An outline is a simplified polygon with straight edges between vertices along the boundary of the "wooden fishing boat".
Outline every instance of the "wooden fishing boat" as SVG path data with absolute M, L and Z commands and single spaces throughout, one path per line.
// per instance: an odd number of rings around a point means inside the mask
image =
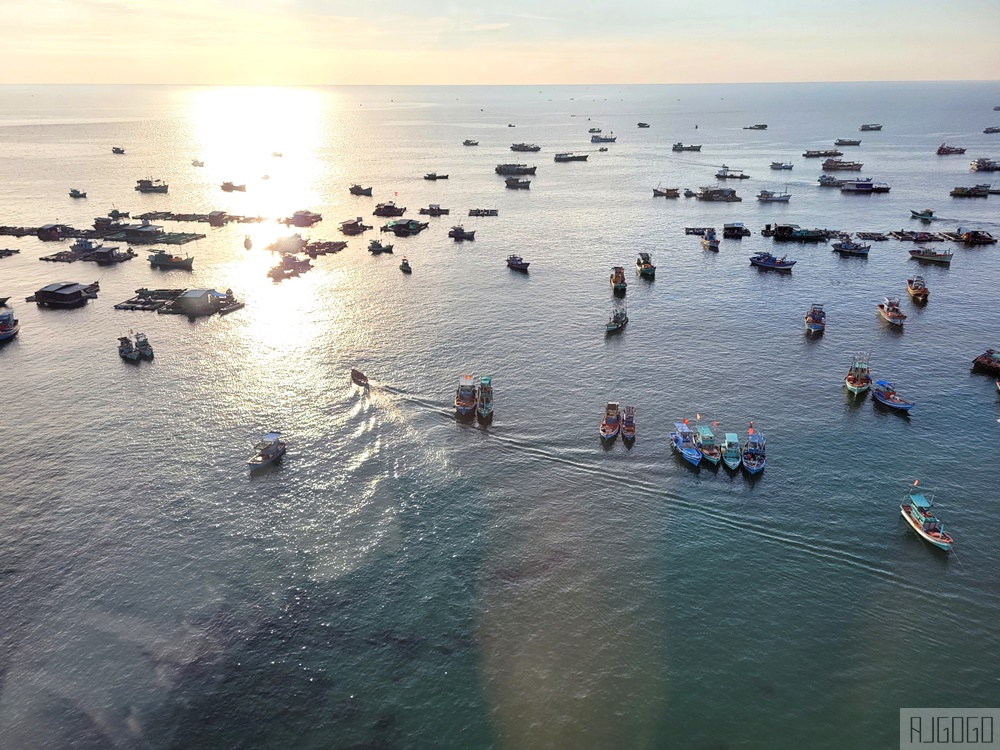
M 369 387 L 369 380 L 365 374 L 359 370 L 352 368 L 350 372 L 351 381 L 358 385 L 364 387 Z
M 925 221 L 930 221 L 938 219 L 934 214 L 933 210 L 928 208 L 921 211 L 910 210 L 911 218 L 916 218 Z
M 766 464 L 765 447 L 765 439 L 763 435 L 755 431 L 751 420 L 748 430 L 748 438 L 743 447 L 742 456 L 742 466 L 751 475 L 757 474 L 764 470 Z
M 973 371 L 984 371 L 991 374 L 1000 375 L 1000 351 L 996 351 L 992 349 L 987 349 L 984 353 L 980 355 L 973 360 Z
M 371 239 L 369 244 L 368 251 L 376 255 L 383 253 L 392 253 L 394 245 L 390 244 L 384 244 L 377 240 Z
M 624 408 L 621 426 L 621 434 L 624 442 L 630 443 L 634 441 L 636 436 L 635 409 L 633 406 L 625 406 Z
M 352 195 L 359 196 L 372 196 L 372 188 L 371 186 L 364 188 L 357 184 L 353 184 L 355 185 L 350 186 L 349 191 Z
M 849 235 L 841 235 L 841 239 L 830 246 L 832 250 L 844 256 L 852 256 L 867 257 L 871 249 L 871 245 L 863 243 L 856 242 L 850 239 Z
M 953 538 L 945 531 L 942 523 L 936 518 L 933 508 L 933 495 L 929 496 L 916 490 L 917 482 L 914 482 L 914 488 L 905 496 L 900 508 L 902 516 L 918 535 L 923 539 L 934 546 L 945 551 L 950 551 L 953 544 Z
M 472 380 L 472 375 L 464 375 L 456 389 L 454 404 L 457 416 L 461 418 L 470 417 L 474 412 L 476 408 L 478 399 L 477 389 Z
M 493 390 L 491 376 L 481 376 L 478 390 L 476 411 L 477 419 L 482 423 L 487 423 L 492 421 L 494 412 L 493 399 Z
M 805 314 L 804 323 L 806 330 L 812 333 L 822 333 L 825 329 L 826 314 L 821 304 L 813 304 Z
M 135 347 L 131 339 L 127 336 L 123 336 L 118 338 L 119 343 L 118 348 L 118 352 L 121 358 L 129 362 L 135 363 L 139 361 L 140 355 L 138 351 Z
M 865 392 L 870 388 L 872 381 L 869 366 L 870 354 L 862 352 L 858 352 L 854 356 L 848 372 L 844 379 L 844 383 L 850 392 L 856 395 Z
M 907 280 L 907 291 L 911 299 L 917 303 L 927 303 L 929 296 L 929 289 L 926 285 L 925 280 L 919 275 Z
M 889 408 L 900 411 L 908 411 L 913 407 L 914 403 L 906 401 L 899 397 L 893 385 L 890 381 L 882 380 L 876 380 L 872 389 L 872 395 L 877 402 Z
M 269 432 L 263 436 L 262 440 L 255 445 L 254 450 L 254 455 L 246 462 L 251 472 L 262 469 L 278 460 L 286 451 L 286 443 L 280 440 L 280 432 Z
M 936 151 L 937 155 L 957 155 L 966 153 L 966 148 L 949 146 L 945 143 L 942 143 Z
M 723 464 L 729 469 L 736 472 L 740 467 L 742 459 L 742 452 L 740 447 L 739 438 L 736 433 L 725 433 L 725 437 L 721 449 L 721 459 Z
M 606 326 L 606 333 L 614 333 L 621 330 L 627 325 L 628 321 L 627 309 L 623 306 L 622 307 L 613 309 Z
M 614 294 L 620 296 L 625 295 L 627 288 L 627 283 L 625 279 L 624 271 L 624 267 L 614 266 L 610 278 L 610 282 Z
M 675 430 L 669 433 L 669 439 L 674 450 L 680 457 L 695 467 L 699 466 L 701 460 L 703 455 L 696 443 L 694 433 L 690 428 L 686 419 L 681 422 L 675 423 Z
M 901 310 L 899 306 L 899 298 L 895 297 L 885 297 L 883 302 L 877 305 L 878 312 L 882 318 L 892 325 L 901 326 L 903 325 L 907 317 Z
M 636 267 L 637 271 L 642 278 L 652 279 L 655 278 L 655 266 L 652 262 L 650 253 L 644 252 L 639 252 L 636 261 Z
M 940 252 L 928 247 L 920 247 L 908 250 L 910 257 L 922 262 L 930 262 L 944 264 L 949 264 L 952 260 L 954 253 L 944 252 Z
M 718 252 L 720 244 L 720 240 L 717 236 L 714 228 L 707 228 L 702 236 L 701 243 L 704 250 Z
M 788 260 L 786 256 L 779 258 L 767 252 L 761 252 L 750 257 L 750 261 L 751 265 L 761 268 L 782 271 L 790 271 L 797 261 L 792 260 Z
M 680 188 L 664 188 L 657 186 L 659 187 L 653 188 L 653 197 L 678 198 L 680 197 Z
M 701 451 L 703 458 L 707 460 L 714 465 L 718 465 L 721 459 L 722 454 L 711 428 L 706 425 L 697 425 L 694 436 L 697 448 Z
M 611 441 L 619 434 L 620 428 L 620 417 L 619 404 L 616 402 L 607 402 L 600 426 L 600 436 L 603 441 Z
M 530 262 L 524 261 L 522 257 L 517 255 L 511 255 L 507 257 L 506 262 L 508 268 L 525 273 L 527 273 Z

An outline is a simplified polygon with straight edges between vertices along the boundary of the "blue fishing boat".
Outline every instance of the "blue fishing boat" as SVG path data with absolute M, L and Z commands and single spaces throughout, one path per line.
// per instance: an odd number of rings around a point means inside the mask
M 871 245 L 852 241 L 848 235 L 842 235 L 840 240 L 832 244 L 832 250 L 842 255 L 867 257 L 871 249 Z
M 725 433 L 725 438 L 721 450 L 721 459 L 724 465 L 729 469 L 736 472 L 740 467 L 742 459 L 742 452 L 740 447 L 739 438 L 736 433 Z
M 717 252 L 719 249 L 720 242 L 717 236 L 714 228 L 707 228 L 702 237 L 701 242 L 703 249 Z
M 454 403 L 457 415 L 461 418 L 466 418 L 473 414 L 477 405 L 477 389 L 473 383 L 471 375 L 464 375 L 456 389 Z
M 822 305 L 817 304 L 813 304 L 807 312 L 805 316 L 804 322 L 806 330 L 812 333 L 822 333 L 825 329 L 825 324 L 826 314 Z
M 755 432 L 752 420 L 748 430 L 748 438 L 743 447 L 742 458 L 742 466 L 751 475 L 760 473 L 765 467 L 765 437 L 759 433 Z
M 623 439 L 626 443 L 630 443 L 636 439 L 635 408 L 632 406 L 625 406 L 624 409 L 621 427 L 621 434 Z
M 701 451 L 697 446 L 694 433 L 687 424 L 687 419 L 681 422 L 675 423 L 675 430 L 669 433 L 669 438 L 674 450 L 686 461 L 694 466 L 698 467 L 703 456 Z
M 481 376 L 477 402 L 477 417 L 480 422 L 485 423 L 492 421 L 494 412 L 493 401 L 493 390 L 491 376 Z
M 872 389 L 872 394 L 875 400 L 887 407 L 895 410 L 904 411 L 908 411 L 915 405 L 911 402 L 908 402 L 900 398 L 891 382 L 884 380 L 876 380 Z
M 913 487 L 905 497 L 900 507 L 902 516 L 920 537 L 936 547 L 945 551 L 950 551 L 953 544 L 953 539 L 950 534 L 944 531 L 944 526 L 935 516 L 933 508 L 933 496 L 928 497 L 916 489 L 918 483 L 915 481 Z
M 750 261 L 751 265 L 761 268 L 790 272 L 797 261 L 792 260 L 788 260 L 786 256 L 779 258 L 767 252 L 761 252 L 750 257 Z
M 6 341 L 15 337 L 19 331 L 19 320 L 15 318 L 12 311 L 0 312 L 0 342 Z

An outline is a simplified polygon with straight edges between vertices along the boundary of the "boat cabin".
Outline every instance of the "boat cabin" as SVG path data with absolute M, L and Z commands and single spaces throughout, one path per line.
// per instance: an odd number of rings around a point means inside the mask
M 141 224 L 137 225 L 129 224 L 122 227 L 124 231 L 126 241 L 142 244 L 150 244 L 160 242 L 165 232 L 162 226 L 151 224 L 147 219 L 143 219 Z
M 225 225 L 229 214 L 225 211 L 211 211 L 208 215 L 209 225 L 215 227 L 220 227 Z
M 932 502 L 923 493 L 910 493 L 908 498 L 913 511 L 914 518 L 919 522 L 924 531 L 932 532 L 941 530 L 941 523 L 933 514 Z
M 37 235 L 40 240 L 45 241 L 58 241 L 64 239 L 68 226 L 60 224 L 45 224 L 37 230 Z

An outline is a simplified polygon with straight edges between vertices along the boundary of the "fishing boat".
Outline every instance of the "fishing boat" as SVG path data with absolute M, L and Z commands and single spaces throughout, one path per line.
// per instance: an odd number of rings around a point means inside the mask
M 722 453 L 716 442 L 715 436 L 709 426 L 698 424 L 696 428 L 694 435 L 696 447 L 701 451 L 703 458 L 707 460 L 714 465 L 718 465 L 722 457 Z
M 621 427 L 621 435 L 624 442 L 631 443 L 636 439 L 635 407 L 631 406 L 625 406 L 623 412 Z
M 380 203 L 376 205 L 373 215 L 381 217 L 396 217 L 401 216 L 405 213 L 406 209 L 405 207 L 398 207 L 392 200 L 384 203 Z
M 595 127 L 593 127 L 588 130 L 588 133 L 592 134 L 595 133 L 601 133 L 603 129 Z
M 141 193 L 168 193 L 168 184 L 158 179 L 139 179 L 134 189 L 135 190 Z
M 135 348 L 141 358 L 146 359 L 154 359 L 154 354 L 153 349 L 146 335 L 142 332 L 137 332 L 134 334 Z
M 732 169 L 725 165 L 722 165 L 718 172 L 714 175 L 718 179 L 748 179 L 751 177 L 742 171 L 744 170 Z
M 650 253 L 644 252 L 639 252 L 636 261 L 636 268 L 641 278 L 654 279 L 656 267 L 652 262 Z
M 744 126 L 743 129 L 746 130 L 766 130 L 768 126 L 765 124 L 755 124 L 750 126 Z
M 349 191 L 352 195 L 359 196 L 372 196 L 372 188 L 371 186 L 364 188 L 357 184 L 353 184 L 355 185 L 350 186 Z
M 813 333 L 822 333 L 825 329 L 826 314 L 821 304 L 813 304 L 805 314 L 804 323 L 806 330 Z
M 140 358 L 140 354 L 135 347 L 131 339 L 127 336 L 123 336 L 118 338 L 119 343 L 118 348 L 118 352 L 120 357 L 125 360 L 132 363 L 138 362 Z
M 19 320 L 15 318 L 13 311 L 0 312 L 0 342 L 7 341 L 14 338 L 19 331 Z M 3 298 L 5 302 L 8 298 Z
M 659 186 L 653 189 L 653 197 L 677 198 L 680 197 L 680 188 L 663 188 Z
M 628 322 L 627 308 L 623 306 L 621 307 L 613 308 L 612 312 L 606 325 L 606 334 L 614 333 L 623 329 Z
M 979 197 L 988 198 L 991 193 L 991 184 L 979 184 L 970 187 L 956 186 L 949 194 L 954 197 Z
M 353 383 L 362 387 L 369 387 L 369 379 L 362 371 L 352 368 L 350 371 L 350 376 Z
M 908 411 L 913 407 L 913 403 L 904 400 L 898 396 L 894 386 L 890 381 L 884 380 L 876 380 L 872 389 L 872 394 L 875 400 L 881 404 L 889 408 L 900 411 Z
M 792 170 L 795 164 L 788 162 L 772 162 L 770 165 L 770 169 L 775 170 Z
M 562 152 L 554 154 L 554 161 L 562 163 L 563 162 L 586 161 L 590 154 L 577 154 L 570 152 Z
M 993 134 L 1000 133 L 1000 126 L 991 126 L 984 129 L 983 134 Z
M 498 209 L 474 208 L 469 210 L 468 215 L 471 217 L 495 217 L 499 215 Z
M 229 181 L 221 183 L 221 189 L 226 192 L 246 192 L 246 184 L 235 184 Z
M 776 192 L 764 189 L 763 188 L 757 196 L 757 200 L 761 202 L 789 202 L 792 194 L 785 192 Z
M 262 469 L 278 460 L 286 451 L 286 443 L 280 439 L 280 432 L 269 432 L 264 435 L 261 440 L 254 447 L 254 455 L 246 462 L 251 472 Z
M 942 143 L 936 151 L 937 155 L 957 155 L 964 154 L 967 149 L 958 147 L 949 146 L 945 143 Z
M 68 195 L 72 198 L 86 198 L 88 193 L 75 188 L 71 188 Z
M 787 259 L 787 255 L 779 258 L 767 252 L 761 252 L 750 257 L 750 261 L 751 265 L 761 268 L 782 271 L 790 271 L 797 261 Z
M 832 250 L 842 255 L 867 257 L 871 249 L 871 245 L 857 242 L 851 240 L 850 235 L 841 235 L 841 239 L 830 246 Z
M 646 129 L 650 127 L 651 126 L 647 123 L 643 122 L 637 122 L 637 127 L 641 129 Z
M 701 239 L 701 244 L 704 250 L 718 252 L 720 244 L 720 240 L 717 236 L 714 228 L 707 228 Z
M 684 145 L 681 141 L 672 145 L 672 151 L 677 152 L 683 152 L 687 151 L 694 152 L 700 152 L 702 148 L 702 145 Z
M 423 179 L 433 181 L 445 179 L 449 179 L 449 174 L 443 174 L 443 175 L 433 172 L 425 174 Z
M 507 177 L 505 180 L 505 187 L 511 189 L 529 189 L 531 181 L 530 180 L 520 179 L 516 177 Z
M 751 236 L 751 232 L 742 222 L 724 223 L 722 235 L 724 239 L 740 239 Z
M 404 256 L 401 261 L 399 267 L 401 271 L 405 274 L 412 274 L 412 269 L 406 257 Z
M 379 240 L 372 239 L 369 244 L 368 251 L 376 255 L 383 253 L 393 253 L 393 244 L 382 244 Z
M 538 166 L 528 166 L 524 164 L 516 164 L 506 163 L 496 165 L 495 169 L 495 173 L 502 176 L 509 175 L 519 176 L 528 175 L 535 175 Z
M 861 140 L 850 139 L 846 139 L 838 138 L 835 142 L 834 146 L 861 146 Z
M 438 204 L 429 204 L 427 208 L 421 207 L 418 212 L 421 215 L 427 215 L 435 217 L 446 215 L 450 215 L 450 209 L 443 208 Z
M 987 158 L 979 158 L 970 162 L 970 170 L 980 172 L 993 172 L 1000 171 L 1000 160 L 998 160 Z
M 755 431 L 751 420 L 748 430 L 748 436 L 747 440 L 744 444 L 742 454 L 742 466 L 749 474 L 754 475 L 764 471 L 766 460 L 765 439 L 763 435 Z
M 540 151 L 541 147 L 535 144 L 520 143 L 510 145 L 510 150 L 516 152 L 536 152 Z
M 604 135 L 595 134 L 591 136 L 591 143 L 613 143 L 617 141 L 617 137 L 613 135 L 604 136 Z
M 686 419 L 681 422 L 675 423 L 675 429 L 669 433 L 669 439 L 674 451 L 683 459 L 695 467 L 699 465 L 703 455 L 696 443 L 694 433 L 689 427 Z
M 473 241 L 475 240 L 475 230 L 468 231 L 461 225 L 457 225 L 452 227 L 448 234 L 448 236 L 456 241 L 468 240 Z
M 611 441 L 619 434 L 620 428 L 620 417 L 619 404 L 616 402 L 608 402 L 605 408 L 604 415 L 601 421 L 599 430 L 602 441 Z
M 841 188 L 846 181 L 832 176 L 823 174 L 818 179 L 819 186 Z
M 695 193 L 693 197 L 700 201 L 717 202 L 741 202 L 742 198 L 739 197 L 734 189 L 726 187 L 717 187 L 705 186 Z M 684 191 L 686 197 L 688 191 Z
M 934 214 L 933 210 L 928 208 L 921 211 L 910 210 L 911 217 L 925 221 L 930 221 L 938 219 Z
M 835 157 L 843 156 L 843 152 L 833 149 L 827 150 L 807 150 L 801 155 L 806 158 L 812 158 Z
M 352 220 L 347 220 L 340 223 L 340 231 L 346 235 L 351 236 L 355 236 L 373 228 L 371 225 L 366 225 L 364 222 L 362 217 L 357 217 Z
M 194 159 L 190 164 L 194 167 L 202 167 L 204 166 L 204 162 L 200 160 L 196 159 Z
M 924 278 L 918 275 L 912 278 L 907 280 L 907 291 L 911 299 L 917 303 L 927 303 L 929 296 L 929 289 L 926 285 Z
M 625 279 L 624 271 L 624 267 L 614 266 L 610 278 L 610 282 L 614 294 L 620 296 L 625 294 L 627 289 L 627 283 Z
M 528 270 L 529 262 L 523 260 L 521 256 L 511 254 L 513 255 L 507 256 L 506 263 L 510 269 L 526 273 Z
M 945 551 L 950 551 L 953 545 L 953 538 L 945 531 L 942 523 L 936 518 L 933 508 L 933 495 L 929 497 L 916 490 L 917 482 L 914 482 L 913 487 L 904 498 L 903 502 L 900 506 L 902 516 L 919 536 L 932 545 Z
M 460 381 L 459 385 L 456 389 L 454 404 L 457 416 L 461 418 L 469 417 L 474 413 L 477 403 L 477 390 L 471 375 L 465 375 Z
M 478 146 L 479 144 L 478 140 L 467 139 L 463 141 L 463 145 L 466 146 Z
M 859 129 L 860 131 L 864 132 L 877 131 L 881 131 L 884 125 L 876 123 L 871 123 L 869 124 L 862 124 Z
M 478 394 L 476 412 L 478 420 L 483 423 L 487 423 L 492 421 L 494 412 L 493 399 L 493 390 L 491 376 L 481 376 Z
M 173 269 L 192 270 L 194 257 L 187 255 L 183 258 L 164 251 L 159 251 L 148 256 L 151 267 L 165 269 Z
M 899 298 L 886 296 L 882 303 L 877 304 L 877 308 L 880 316 L 892 325 L 901 326 L 903 325 L 907 317 L 901 310 L 899 306 Z
M 870 355 L 868 353 L 858 352 L 853 356 L 851 365 L 847 374 L 844 379 L 844 383 L 850 392 L 856 395 L 865 392 L 870 388 L 872 381 L 869 366 Z
M 824 161 L 821 168 L 825 171 L 859 171 L 864 167 L 863 163 L 831 158 Z
M 119 147 L 115 146 L 117 147 L 112 147 L 112 153 L 115 154 L 121 155 L 125 154 L 125 150 L 123 147 Z
M 944 264 L 949 264 L 952 260 L 954 253 L 937 251 L 929 247 L 918 247 L 908 251 L 911 258 L 924 262 L 930 262 Z
M 735 433 L 725 433 L 725 437 L 721 449 L 721 461 L 727 468 L 733 471 L 737 471 L 740 467 L 742 460 L 742 453 L 739 441 L 739 436 Z

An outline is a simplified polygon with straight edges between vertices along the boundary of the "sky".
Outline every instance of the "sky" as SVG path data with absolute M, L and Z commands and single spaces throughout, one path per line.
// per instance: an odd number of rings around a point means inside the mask
M 607 0 L 464 0 L 460 3 L 413 0 L 0 0 L 0 83 L 124 83 L 281 85 L 414 84 L 583 84 L 905 80 L 1000 80 L 1000 0 Z

